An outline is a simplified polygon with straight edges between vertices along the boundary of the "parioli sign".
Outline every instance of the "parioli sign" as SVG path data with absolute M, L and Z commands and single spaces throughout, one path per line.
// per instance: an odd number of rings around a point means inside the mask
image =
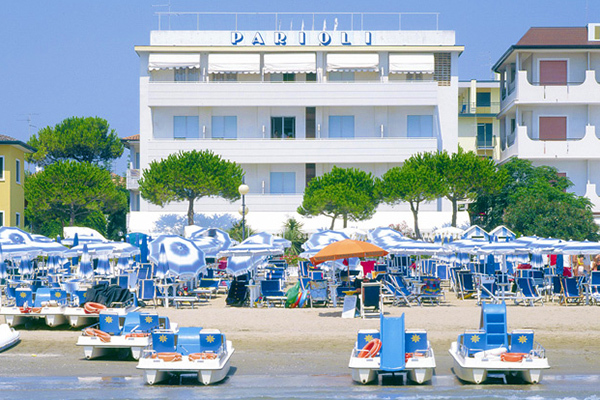
M 237 46 L 262 46 L 266 45 L 287 46 L 294 46 L 319 45 L 323 46 L 334 45 L 342 45 L 346 46 L 357 45 L 372 45 L 372 36 L 371 32 L 365 31 L 351 31 L 353 32 L 337 31 L 330 32 L 324 31 L 320 32 L 314 31 L 281 31 L 259 32 L 247 32 L 233 31 L 231 34 L 231 44 Z

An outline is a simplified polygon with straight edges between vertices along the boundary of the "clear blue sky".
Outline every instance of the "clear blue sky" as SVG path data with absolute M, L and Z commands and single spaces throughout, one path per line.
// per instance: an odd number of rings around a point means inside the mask
M 106 119 L 121 137 L 138 133 L 139 124 L 138 57 L 134 51 L 133 46 L 148 44 L 150 31 L 157 29 L 156 11 L 167 11 L 167 7 L 152 7 L 168 4 L 169 0 L 2 0 L 0 7 L 0 133 L 26 141 L 31 133 L 42 127 L 53 125 L 70 116 L 98 116 Z M 532 26 L 583 26 L 589 22 L 600 22 L 600 0 L 507 0 L 501 1 L 479 0 L 347 0 L 211 1 L 171 0 L 171 11 L 265 12 L 439 12 L 439 29 L 455 31 L 457 43 L 466 47 L 459 61 L 459 76 L 461 80 L 491 78 L 490 66 Z M 122 173 L 126 165 L 124 159 L 115 164 L 117 172 Z M 27 126 L 30 113 L 33 127 Z

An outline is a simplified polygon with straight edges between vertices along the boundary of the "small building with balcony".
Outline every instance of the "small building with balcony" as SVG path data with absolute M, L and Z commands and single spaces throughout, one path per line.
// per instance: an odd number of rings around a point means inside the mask
M 280 230 L 285 217 L 300 217 L 295 211 L 302 201 L 303 190 L 311 179 L 330 171 L 333 166 L 359 168 L 379 176 L 418 152 L 442 150 L 454 152 L 458 149 L 458 81 L 457 60 L 464 47 L 456 45 L 454 31 L 428 30 L 369 30 L 361 14 L 346 13 L 316 29 L 314 21 L 320 15 L 312 15 L 312 28 L 292 30 L 291 25 L 301 26 L 295 15 L 272 14 L 277 23 L 271 30 L 241 28 L 237 22 L 243 15 L 234 14 L 236 23 L 221 30 L 203 30 L 200 22 L 195 30 L 157 30 L 150 33 L 150 44 L 134 47 L 140 59 L 140 132 L 137 140 L 128 140 L 132 161 L 126 180 L 132 196 L 129 230 L 152 231 L 154 222 L 162 215 L 187 212 L 186 204 L 173 203 L 162 209 L 139 198 L 137 179 L 150 162 L 164 158 L 172 153 L 197 149 L 210 150 L 242 166 L 250 191 L 245 200 L 251 211 L 247 217 L 252 228 L 276 232 Z M 195 208 L 200 213 L 236 213 L 239 206 L 220 199 L 208 198 L 199 200 Z M 408 206 L 382 206 L 377 213 L 377 225 L 401 222 L 394 213 L 409 212 Z M 450 211 L 442 200 L 424 206 L 424 212 Z M 281 30 L 282 20 L 291 30 Z M 401 14 L 394 14 L 395 21 L 401 20 Z M 204 14 L 195 15 L 201 22 Z
M 459 81 L 458 106 L 458 143 L 465 151 L 472 151 L 481 156 L 499 160 L 499 123 L 496 117 L 500 109 L 500 80 L 485 81 L 479 80 Z
M 590 24 L 585 27 L 547 28 L 532 28 L 514 45 L 510 47 L 494 66 L 493 70 L 501 75 L 501 108 L 498 116 L 500 124 L 500 163 L 515 157 L 531 160 L 536 165 L 548 165 L 556 168 L 575 184 L 570 190 L 579 195 L 588 197 L 592 201 L 596 220 L 600 221 L 600 24 Z

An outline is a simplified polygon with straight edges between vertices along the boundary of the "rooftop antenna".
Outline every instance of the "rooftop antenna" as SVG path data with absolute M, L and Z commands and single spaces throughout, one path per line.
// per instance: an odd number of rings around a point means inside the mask
M 168 19 L 168 30 L 171 30 L 171 1 L 169 0 L 167 4 L 157 5 L 152 5 L 152 7 L 168 7 L 168 14 L 169 12 Z M 159 31 L 160 29 L 160 25 L 161 17 L 159 13 L 158 17 L 159 23 Z
M 29 113 L 25 114 L 21 114 L 27 116 L 25 119 L 19 119 L 19 121 L 27 121 L 28 123 L 28 137 L 31 137 L 31 128 L 37 128 L 37 126 L 33 125 L 32 122 L 32 116 L 36 116 L 40 114 L 37 113 Z

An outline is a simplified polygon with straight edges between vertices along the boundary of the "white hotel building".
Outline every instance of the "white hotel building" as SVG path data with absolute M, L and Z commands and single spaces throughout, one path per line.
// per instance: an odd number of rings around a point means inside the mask
M 501 74 L 501 100 L 499 117 L 500 123 L 500 163 L 514 157 L 531 160 L 534 165 L 548 165 L 556 168 L 575 184 L 570 190 L 578 195 L 587 197 L 592 201 L 596 222 L 600 221 L 600 24 L 589 24 L 588 27 L 560 28 L 532 28 L 500 58 L 492 69 Z
M 457 60 L 464 47 L 456 45 L 454 31 L 358 30 L 239 31 L 234 30 L 152 30 L 149 45 L 134 47 L 140 58 L 140 135 L 129 138 L 132 164 L 127 180 L 132 202 L 128 223 L 130 231 L 151 231 L 162 214 L 186 214 L 186 203 L 173 203 L 161 208 L 140 199 L 137 181 L 141 172 L 150 162 L 180 151 L 207 149 L 243 166 L 250 192 L 246 197 L 248 223 L 256 230 L 279 232 L 286 217 L 302 218 L 295 211 L 302 201 L 303 191 L 310 179 L 328 172 L 334 166 L 359 168 L 379 176 L 417 152 L 441 150 L 456 152 L 458 144 L 458 81 Z M 405 221 L 412 227 L 412 216 L 407 205 L 381 205 L 374 219 L 351 226 L 372 227 Z M 230 203 L 218 198 L 204 198 L 195 204 L 196 213 L 210 214 L 229 213 L 237 215 L 241 202 Z M 450 210 L 442 200 L 423 206 L 424 225 L 430 213 L 432 228 L 450 222 Z M 322 218 L 304 220 L 306 230 L 329 226 L 330 219 Z

